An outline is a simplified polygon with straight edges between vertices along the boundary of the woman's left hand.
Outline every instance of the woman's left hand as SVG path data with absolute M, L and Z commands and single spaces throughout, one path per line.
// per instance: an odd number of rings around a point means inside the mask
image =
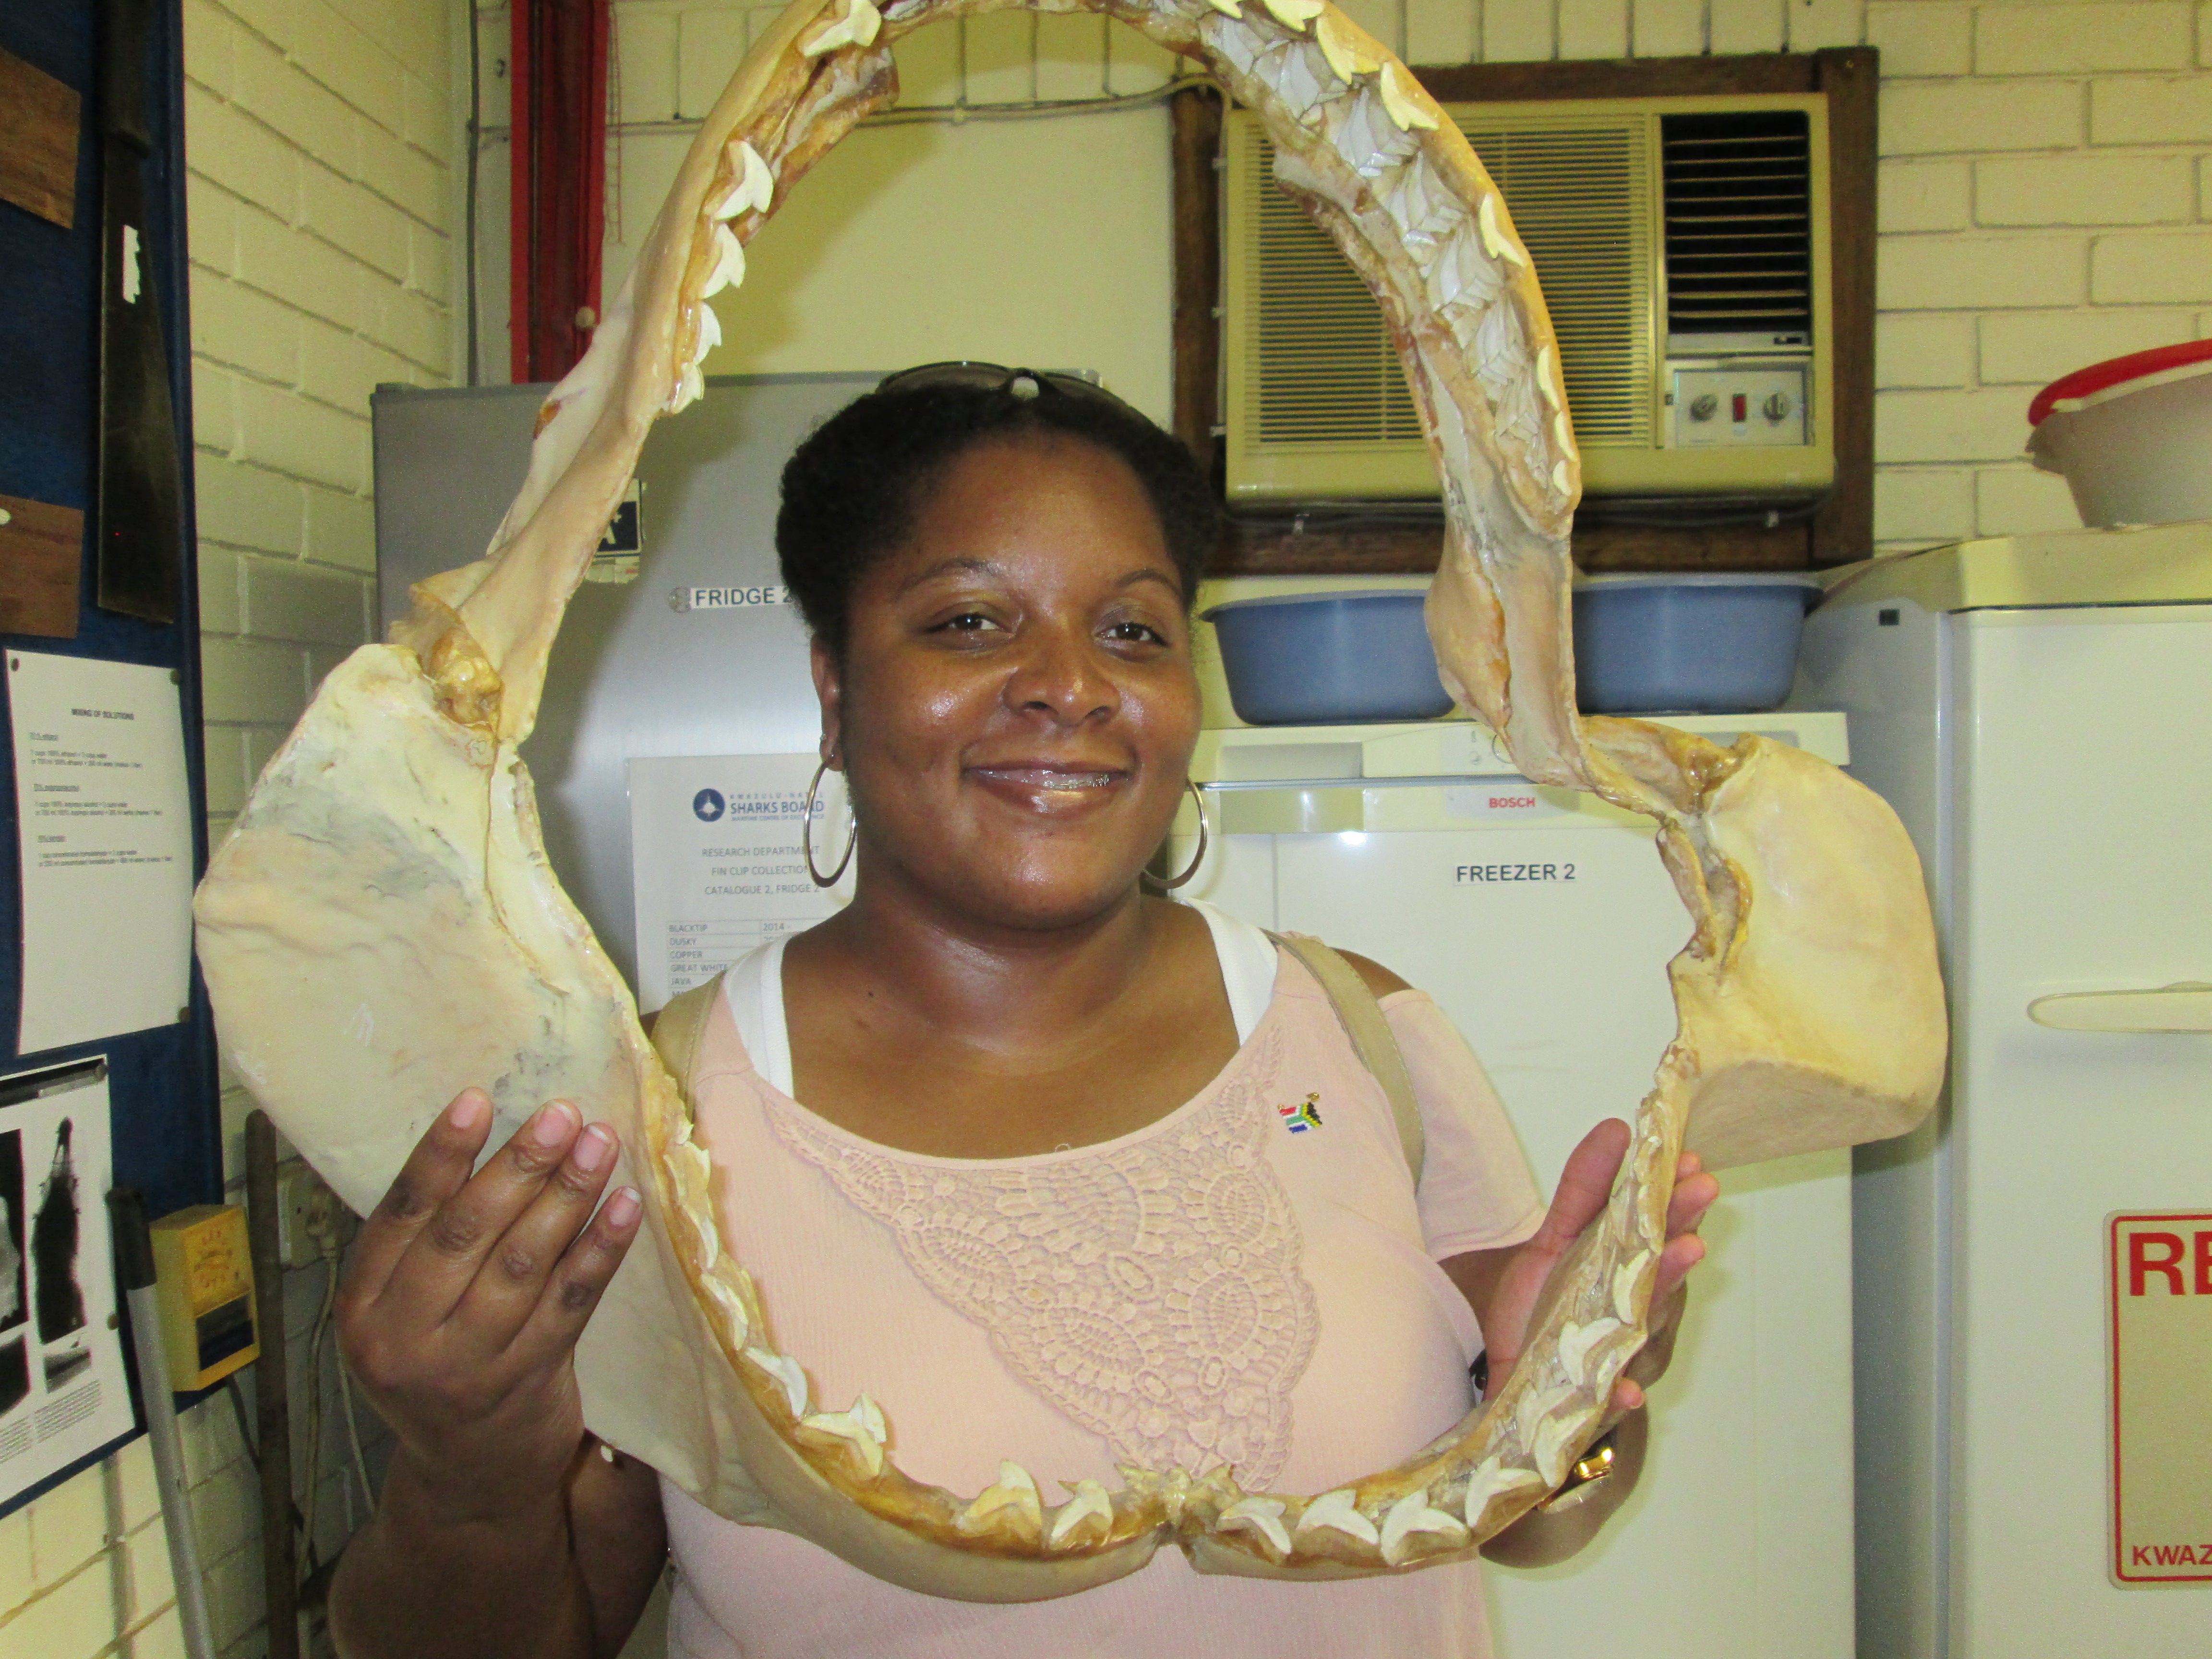
M 1455 1258 L 1443 1265 L 1473 1302 L 1481 1326 L 1488 1358 L 1486 1399 L 1501 1390 L 1522 1349 L 1530 1321 L 1549 1276 L 1587 1226 L 1602 1213 L 1632 1135 L 1627 1124 L 1611 1118 L 1593 1127 L 1569 1158 L 1547 1215 L 1534 1235 L 1517 1247 Z M 1720 1189 L 1694 1152 L 1684 1152 L 1680 1158 L 1647 1323 L 1653 1334 L 1651 1364 L 1636 1364 L 1632 1369 L 1649 1382 L 1662 1370 L 1686 1275 L 1705 1254 L 1697 1231 Z M 1611 1409 L 1624 1413 L 1641 1407 L 1644 1395 L 1638 1380 L 1625 1376 L 1616 1382 Z

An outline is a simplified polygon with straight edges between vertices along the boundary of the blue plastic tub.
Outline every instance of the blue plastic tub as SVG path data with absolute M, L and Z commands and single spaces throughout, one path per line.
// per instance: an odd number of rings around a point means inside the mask
M 1792 686 L 1804 615 L 1820 594 L 1818 578 L 1796 573 L 1620 574 L 1578 581 L 1573 592 L 1573 630 L 1579 708 L 1588 713 L 1749 713 L 1772 709 L 1786 700 Z
M 1226 601 L 1201 613 L 1215 627 L 1234 709 L 1238 718 L 1251 725 L 1370 722 L 1433 718 L 1450 711 L 1453 702 L 1440 680 L 1423 619 L 1424 592 L 1417 590 L 1358 590 Z

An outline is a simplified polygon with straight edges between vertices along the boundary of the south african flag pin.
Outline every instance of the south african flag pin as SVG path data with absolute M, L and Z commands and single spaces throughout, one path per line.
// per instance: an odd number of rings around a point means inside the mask
M 1279 1106 L 1277 1109 L 1290 1133 L 1297 1133 L 1322 1127 L 1322 1120 L 1318 1109 L 1318 1093 L 1315 1092 L 1308 1095 L 1304 1102 L 1295 1106 L 1288 1105 Z

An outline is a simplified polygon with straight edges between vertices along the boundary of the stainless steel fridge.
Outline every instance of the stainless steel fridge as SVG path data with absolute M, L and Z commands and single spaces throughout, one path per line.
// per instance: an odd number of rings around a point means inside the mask
M 797 443 L 825 417 L 878 380 L 873 373 L 712 377 L 700 404 L 653 428 L 638 465 L 636 500 L 572 603 L 551 658 L 537 729 L 523 749 L 537 785 L 548 851 L 567 889 L 626 978 L 637 979 L 627 763 L 643 757 L 744 756 L 812 751 L 819 732 L 803 625 L 779 583 L 772 538 L 781 466 Z M 446 389 L 381 386 L 372 398 L 380 627 L 408 614 L 410 583 L 480 557 L 526 471 L 532 429 L 546 386 Z

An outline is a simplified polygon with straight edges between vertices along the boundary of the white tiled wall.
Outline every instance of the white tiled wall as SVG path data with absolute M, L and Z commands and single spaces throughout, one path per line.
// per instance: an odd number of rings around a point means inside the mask
M 450 70 L 455 13 L 439 0 L 185 0 L 188 221 L 210 827 L 218 836 L 324 671 L 370 633 L 374 559 L 367 398 L 378 381 L 444 384 L 453 370 L 452 171 L 459 131 Z M 183 1652 L 149 1451 L 144 1440 L 0 1522 L 0 1652 L 11 1659 L 166 1658 Z M 227 1401 L 216 1397 L 183 1419 L 197 1528 L 216 1638 L 227 1656 L 264 1653 L 257 1479 Z M 344 1460 L 334 1368 L 326 1356 L 318 1382 L 326 1402 L 317 1534 L 327 1552 L 365 1508 Z M 316 1269 L 288 1275 L 296 1462 L 305 1481 L 306 1351 L 325 1278 Z M 237 1125 L 246 1103 L 234 1088 L 225 1097 L 227 1167 L 237 1197 Z M 373 1472 L 383 1436 L 368 1420 Z

